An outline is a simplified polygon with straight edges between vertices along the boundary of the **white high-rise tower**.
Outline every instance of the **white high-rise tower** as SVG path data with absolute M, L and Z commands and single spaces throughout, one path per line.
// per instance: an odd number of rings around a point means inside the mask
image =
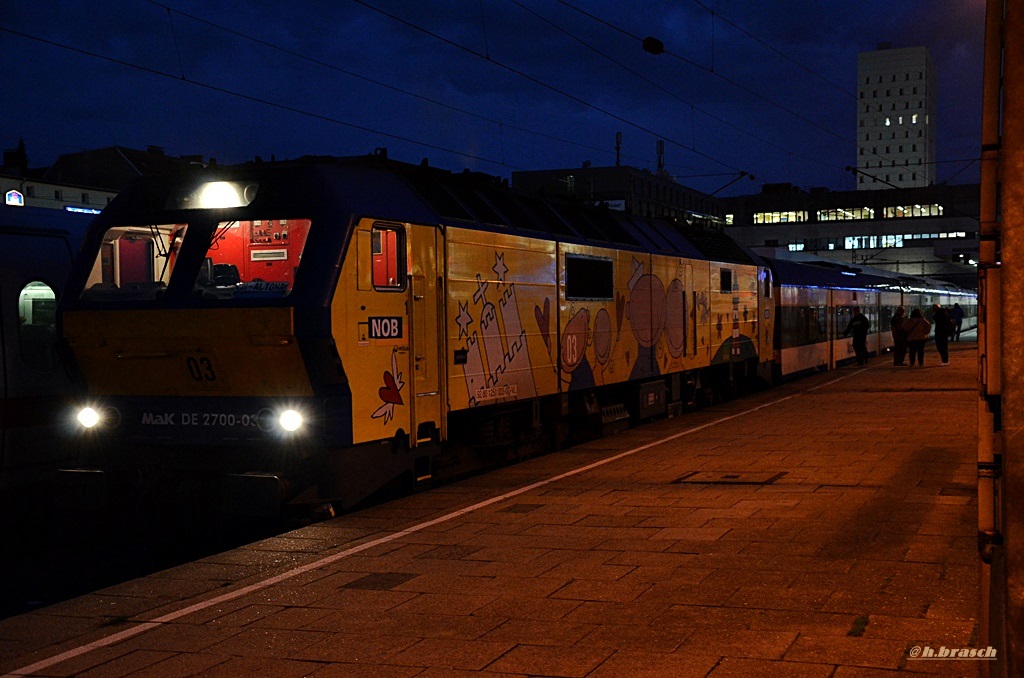
M 936 93 L 934 64 L 927 47 L 893 48 L 883 43 L 877 51 L 858 53 L 858 127 L 857 188 L 867 190 L 927 186 L 935 182 L 935 131 Z

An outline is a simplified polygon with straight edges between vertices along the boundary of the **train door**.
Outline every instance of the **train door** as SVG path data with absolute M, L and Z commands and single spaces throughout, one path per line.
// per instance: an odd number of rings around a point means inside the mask
M 439 230 L 434 226 L 409 226 L 410 281 L 409 292 L 410 323 L 411 327 L 410 348 L 412 357 L 411 368 L 413 377 L 412 428 L 410 438 L 413 443 L 427 442 L 444 436 L 441 385 L 445 382 L 442 370 L 443 341 L 440 333 L 441 289 L 438 283 L 439 266 L 438 253 L 444 251 Z

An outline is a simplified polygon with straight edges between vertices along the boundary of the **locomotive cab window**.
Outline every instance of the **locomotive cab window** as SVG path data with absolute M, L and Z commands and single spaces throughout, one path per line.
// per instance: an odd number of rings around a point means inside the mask
M 612 300 L 614 296 L 614 285 L 613 262 L 609 259 L 571 255 L 567 254 L 565 260 L 565 289 L 566 299 L 573 300 Z
M 406 281 L 405 260 L 405 234 L 403 229 L 394 226 L 374 225 L 371 231 L 372 277 L 373 287 L 378 290 L 397 290 L 404 289 Z
M 101 300 L 124 300 L 155 299 L 164 291 L 175 267 L 180 246 L 187 229 L 187 224 L 158 224 L 118 225 L 107 230 L 82 294 L 82 299 Z
M 202 299 L 263 298 L 285 297 L 291 292 L 312 222 L 307 219 L 282 218 L 219 222 L 213 231 L 207 251 L 193 286 L 193 295 Z

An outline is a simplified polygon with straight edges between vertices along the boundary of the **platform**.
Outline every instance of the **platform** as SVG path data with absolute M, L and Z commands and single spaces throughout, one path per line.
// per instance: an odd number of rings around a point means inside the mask
M 977 344 L 952 343 L 950 366 L 941 366 L 930 344 L 925 367 L 893 367 L 887 357 L 813 377 L 332 520 L 0 622 L 0 673 L 58 676 L 354 676 L 435 678 L 439 676 L 556 676 L 598 678 L 633 676 L 831 676 L 843 678 L 904 672 L 961 676 L 978 674 L 980 660 L 929 661 L 913 656 L 914 648 L 968 648 L 977 644 L 978 602 L 976 531 Z

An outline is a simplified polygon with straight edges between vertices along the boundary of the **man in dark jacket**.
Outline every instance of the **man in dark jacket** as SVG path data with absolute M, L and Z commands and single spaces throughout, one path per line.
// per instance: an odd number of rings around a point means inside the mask
M 861 312 L 859 308 L 854 308 L 854 314 L 844 332 L 844 337 L 849 336 L 852 332 L 853 338 L 852 344 L 857 358 L 858 365 L 863 365 L 868 359 L 868 353 L 866 343 L 867 335 L 870 328 L 870 322 L 865 315 Z
M 933 322 L 935 329 L 934 338 L 936 349 L 940 356 L 941 362 L 944 366 L 948 364 L 948 343 L 951 336 L 955 330 L 955 326 L 953 321 L 945 309 L 936 303 L 933 307 Z
M 959 341 L 965 314 L 963 310 L 958 303 L 954 303 L 953 307 L 949 314 L 954 324 L 954 330 L 952 339 L 955 341 Z

